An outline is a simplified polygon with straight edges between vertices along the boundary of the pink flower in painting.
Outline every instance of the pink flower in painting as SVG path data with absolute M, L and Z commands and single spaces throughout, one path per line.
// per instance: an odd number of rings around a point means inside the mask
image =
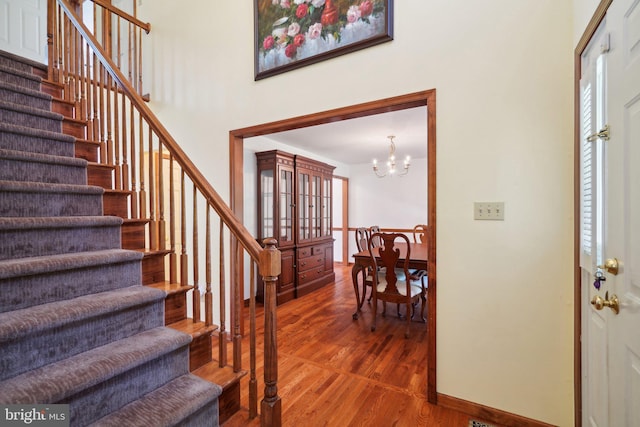
M 285 49 L 285 55 L 289 58 L 290 58 L 294 57 L 297 51 L 297 46 L 294 44 L 289 44 Z
M 297 23 L 293 23 L 288 27 L 287 34 L 288 36 L 293 37 L 300 32 L 300 25 Z
M 353 23 L 357 21 L 360 18 L 361 14 L 359 7 L 355 5 L 351 5 L 353 6 L 350 6 L 347 12 L 347 20 L 349 23 Z
M 308 30 L 307 35 L 308 38 L 314 40 L 312 39 L 317 39 L 321 34 L 322 28 L 322 24 L 320 23 L 316 23 L 312 25 L 311 25 Z
M 270 35 L 266 37 L 263 42 L 263 47 L 266 51 L 274 47 L 275 41 L 273 36 Z
M 302 19 L 307 13 L 308 11 L 308 5 L 305 3 L 303 3 L 298 6 L 296 10 L 296 16 L 298 19 Z
M 364 0 L 360 5 L 360 12 L 362 17 L 365 17 L 369 15 L 373 12 L 373 3 L 369 0 Z
M 305 38 L 303 34 L 298 34 L 294 37 L 293 44 L 297 47 L 299 47 L 304 43 L 305 39 Z
M 290 1 L 288 0 L 280 0 L 280 4 L 281 8 L 286 9 L 290 8 Z

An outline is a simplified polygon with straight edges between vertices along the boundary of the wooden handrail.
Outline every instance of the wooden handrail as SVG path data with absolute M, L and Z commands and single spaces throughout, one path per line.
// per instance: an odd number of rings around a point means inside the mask
M 188 172 L 189 177 L 229 228 L 254 261 L 259 262 L 260 253 L 262 249 L 260 245 L 237 218 L 215 190 L 156 117 L 127 79 L 106 54 L 90 31 L 77 17 L 67 0 L 57 0 L 79 32 L 103 64 L 106 70 L 121 89 L 129 98 L 144 119 L 148 121 L 149 125 L 168 148 L 177 163 L 181 165 L 184 170 Z M 271 272 L 264 272 L 260 264 L 261 275 L 272 276 Z
M 151 27 L 150 23 L 145 23 L 133 16 L 132 16 L 118 8 L 113 6 L 109 3 L 102 0 L 89 0 L 94 3 L 106 9 L 122 18 L 139 27 L 145 30 L 147 34 L 151 31 Z

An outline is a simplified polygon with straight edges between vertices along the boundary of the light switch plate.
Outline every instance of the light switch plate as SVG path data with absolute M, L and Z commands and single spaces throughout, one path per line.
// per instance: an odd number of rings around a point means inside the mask
M 474 202 L 474 220 L 504 220 L 504 202 Z

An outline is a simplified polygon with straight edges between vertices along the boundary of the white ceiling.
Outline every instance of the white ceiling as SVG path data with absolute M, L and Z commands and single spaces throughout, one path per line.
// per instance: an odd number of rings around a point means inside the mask
M 395 135 L 394 141 L 396 145 L 396 157 L 403 160 L 408 154 L 414 159 L 427 158 L 427 110 L 426 106 L 418 107 L 341 121 L 310 127 L 270 134 L 264 137 L 287 145 L 294 146 L 345 164 L 354 164 L 371 163 L 374 158 L 380 161 L 387 158 L 389 153 L 389 135 Z

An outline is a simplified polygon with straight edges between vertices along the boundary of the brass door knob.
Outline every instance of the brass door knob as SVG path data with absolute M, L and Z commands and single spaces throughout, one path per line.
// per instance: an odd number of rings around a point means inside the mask
M 613 275 L 617 275 L 619 270 L 619 263 L 617 259 L 618 258 L 609 258 L 611 259 L 606 259 L 604 265 L 600 265 L 596 267 L 606 270 L 609 273 Z
M 619 313 L 619 301 L 618 297 L 614 294 L 609 298 L 607 291 L 604 299 L 598 295 L 594 296 L 591 303 L 596 310 L 601 310 L 605 307 L 611 308 L 614 313 L 617 314 Z

